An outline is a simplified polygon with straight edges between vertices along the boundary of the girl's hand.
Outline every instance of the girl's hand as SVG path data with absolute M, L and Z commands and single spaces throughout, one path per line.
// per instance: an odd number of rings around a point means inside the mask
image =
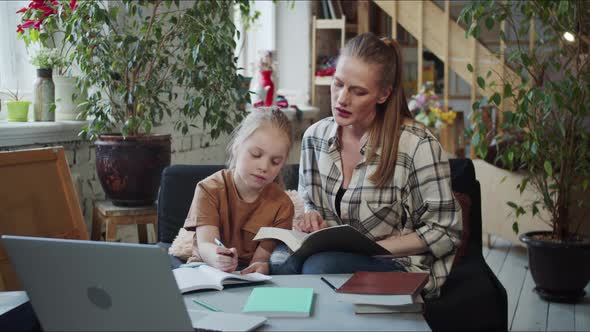
M 239 273 L 243 274 L 252 273 L 256 272 L 267 275 L 269 274 L 269 264 L 266 262 L 252 262 L 251 265 L 244 269 Z
M 294 229 L 307 233 L 310 233 L 328 227 L 327 223 L 323 219 L 317 211 L 311 211 L 304 214 L 304 219 L 299 223 L 293 226 Z
M 217 268 L 225 272 L 234 272 L 238 265 L 238 259 L 237 250 L 234 248 L 226 248 L 218 246 L 216 249 L 216 253 L 214 262 L 212 262 L 213 267 Z

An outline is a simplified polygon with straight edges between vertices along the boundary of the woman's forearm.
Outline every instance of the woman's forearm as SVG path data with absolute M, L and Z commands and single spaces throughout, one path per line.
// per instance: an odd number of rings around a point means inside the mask
M 429 250 L 425 242 L 414 232 L 404 235 L 395 235 L 376 242 L 388 250 L 395 257 L 402 257 L 414 255 L 423 253 Z

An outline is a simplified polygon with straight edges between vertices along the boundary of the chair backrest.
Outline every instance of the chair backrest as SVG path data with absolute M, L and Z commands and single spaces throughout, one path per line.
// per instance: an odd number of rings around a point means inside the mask
M 197 183 L 208 176 L 224 168 L 224 165 L 173 165 L 168 167 L 163 171 L 158 199 L 158 241 L 171 243 L 184 223 L 194 195 L 194 191 Z M 468 240 L 463 245 L 467 256 L 482 255 L 482 231 L 481 200 L 480 185 L 475 176 L 475 171 L 472 161 L 468 159 L 457 158 L 450 161 L 453 192 L 458 192 L 469 196 L 471 203 L 468 224 L 463 224 L 469 236 L 463 236 Z M 298 164 L 284 166 L 282 174 L 286 189 L 296 190 L 298 181 Z
M 464 231 L 467 231 L 467 243 L 461 244 L 466 247 L 465 253 L 467 257 L 473 255 L 482 256 L 482 226 L 481 203 L 481 195 L 480 184 L 476 179 L 474 166 L 471 159 L 463 158 L 456 159 L 451 159 L 450 162 L 452 185 L 452 191 L 468 195 L 471 201 L 468 223 L 463 223 Z
M 177 235 L 179 230 L 183 225 L 188 213 L 194 194 L 197 183 L 212 174 L 224 168 L 224 165 L 173 165 L 166 168 L 162 173 L 158 198 L 157 210 L 158 218 L 158 241 L 161 242 L 171 243 Z M 281 173 L 286 189 L 296 190 L 298 179 L 298 165 L 286 165 Z

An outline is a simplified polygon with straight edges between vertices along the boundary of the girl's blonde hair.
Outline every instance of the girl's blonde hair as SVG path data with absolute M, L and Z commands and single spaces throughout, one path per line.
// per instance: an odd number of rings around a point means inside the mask
M 260 107 L 251 111 L 241 123 L 233 131 L 231 140 L 228 146 L 228 155 L 229 153 L 228 166 L 230 169 L 234 169 L 236 165 L 236 161 L 235 152 L 240 144 L 247 140 L 254 132 L 264 126 L 268 125 L 280 130 L 288 138 L 287 157 L 293 144 L 293 131 L 290 121 L 284 113 L 277 107 Z M 281 182 L 278 180 L 278 176 L 276 181 Z
M 372 33 L 365 33 L 350 39 L 340 53 L 342 55 L 357 58 L 368 64 L 381 66 L 379 84 L 382 89 L 391 88 L 391 94 L 383 104 L 378 104 L 376 117 L 368 133 L 368 148 L 367 161 L 372 163 L 377 157 L 376 150 L 381 147 L 381 155 L 376 170 L 369 178 L 376 186 L 381 187 L 387 184 L 393 179 L 397 156 L 399 140 L 401 133 L 401 127 L 404 118 L 412 119 L 412 114 L 410 113 L 402 85 L 402 56 L 400 47 L 396 41 L 390 38 L 379 38 Z

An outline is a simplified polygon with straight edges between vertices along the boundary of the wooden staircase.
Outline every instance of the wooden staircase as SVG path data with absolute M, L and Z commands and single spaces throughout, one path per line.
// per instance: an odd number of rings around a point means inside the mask
M 374 3 L 392 18 L 392 35 L 397 36 L 397 23 L 417 39 L 418 54 L 423 54 L 424 46 L 439 58 L 444 64 L 444 86 L 449 88 L 449 70 L 453 71 L 470 85 L 471 89 L 470 100 L 470 106 L 481 96 L 489 97 L 495 92 L 501 93 L 503 89 L 502 81 L 508 80 L 513 86 L 521 82 L 520 76 L 505 63 L 505 43 L 497 38 L 500 43 L 499 51 L 495 54 L 486 46 L 471 36 L 466 39 L 465 34 L 466 30 L 451 18 L 450 1 L 444 0 L 444 10 L 431 0 L 411 1 L 374 0 Z M 477 76 L 487 77 L 489 71 L 491 75 L 486 81 L 494 80 L 498 84 L 493 90 L 489 89 L 483 90 L 477 83 Z M 503 110 L 513 108 L 510 99 L 506 101 L 502 100 L 497 117 L 497 123 L 501 123 Z M 418 89 L 422 84 L 422 57 L 418 56 L 418 70 L 417 81 Z M 448 106 L 449 94 L 449 89 L 444 88 L 444 104 Z M 473 65 L 473 72 L 468 71 L 467 64 Z M 471 149 L 471 158 L 475 157 L 474 149 Z M 500 28 L 504 31 L 504 25 Z

